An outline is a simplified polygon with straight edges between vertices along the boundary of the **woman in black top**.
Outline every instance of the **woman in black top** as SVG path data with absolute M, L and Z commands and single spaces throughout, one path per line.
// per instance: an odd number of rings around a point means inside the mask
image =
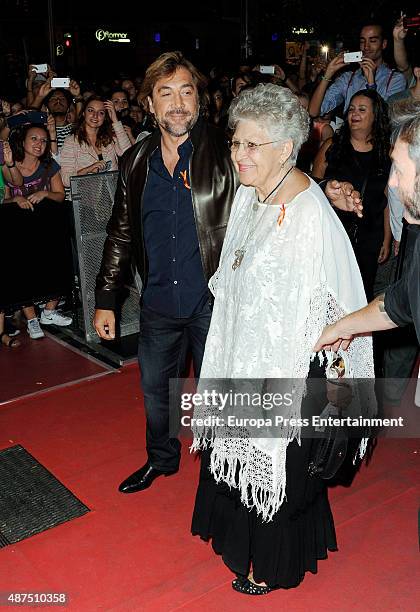
M 389 223 L 389 214 L 385 192 L 391 164 L 389 156 L 390 140 L 390 132 L 387 108 L 386 104 L 377 92 L 369 89 L 357 92 L 351 99 L 345 122 L 339 131 L 322 146 L 314 162 L 313 173 L 314 177 L 320 179 L 334 179 L 350 182 L 356 190 L 360 191 L 363 201 L 363 219 L 356 218 L 352 213 L 338 212 L 352 243 L 362 276 L 368 301 L 373 300 L 373 287 L 378 264 L 383 263 L 389 256 L 391 241 L 391 233 Z

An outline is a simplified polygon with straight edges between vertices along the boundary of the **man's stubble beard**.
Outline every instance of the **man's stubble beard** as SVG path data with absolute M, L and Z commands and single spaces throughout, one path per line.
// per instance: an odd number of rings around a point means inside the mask
M 183 126 L 173 126 L 167 118 L 166 120 L 167 115 L 176 114 L 182 114 L 171 112 L 166 114 L 164 118 L 160 121 L 156 116 L 156 120 L 160 128 L 164 130 L 174 137 L 181 137 L 190 132 L 193 127 L 197 121 L 199 114 L 199 107 L 195 114 L 187 113 L 192 116 L 190 118 Z
M 420 175 L 418 175 L 415 180 L 413 194 L 409 195 L 405 192 L 403 192 L 403 202 L 404 206 L 412 217 L 417 221 L 420 221 Z

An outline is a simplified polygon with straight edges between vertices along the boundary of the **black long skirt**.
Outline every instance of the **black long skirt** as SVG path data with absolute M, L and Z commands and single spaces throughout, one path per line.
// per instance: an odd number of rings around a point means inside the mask
M 318 439 L 302 438 L 300 447 L 295 440 L 288 445 L 286 463 L 286 498 L 271 522 L 263 522 L 256 512 L 245 507 L 241 502 L 238 489 L 229 487 L 224 482 L 216 483 L 210 471 L 210 450 L 202 451 L 200 476 L 192 522 L 192 535 L 198 535 L 205 541 L 211 540 L 214 551 L 221 556 L 225 564 L 238 576 L 248 576 L 251 569 L 256 582 L 264 582 L 271 587 L 289 588 L 298 586 L 307 571 L 316 573 L 318 560 L 327 558 L 328 551 L 337 551 L 335 531 L 325 481 L 317 476 L 310 476 L 308 472 L 309 463 L 314 454 L 315 445 L 319 443 Z

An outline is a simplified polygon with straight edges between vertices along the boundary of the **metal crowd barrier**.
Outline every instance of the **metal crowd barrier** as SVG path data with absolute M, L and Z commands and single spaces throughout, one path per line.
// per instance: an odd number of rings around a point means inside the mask
M 71 178 L 71 191 L 72 197 L 79 269 L 80 289 L 83 315 L 81 325 L 87 341 L 100 342 L 92 324 L 95 302 L 95 284 L 101 261 L 104 242 L 106 237 L 106 226 L 111 214 L 117 182 L 118 172 L 105 172 L 101 173 Z M 122 305 L 119 330 L 121 336 L 126 336 L 139 331 L 139 278 L 132 285 L 126 286 L 127 297 Z

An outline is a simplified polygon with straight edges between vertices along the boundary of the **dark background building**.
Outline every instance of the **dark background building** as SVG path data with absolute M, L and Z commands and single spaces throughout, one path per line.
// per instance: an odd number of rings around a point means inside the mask
M 0 66 L 2 77 L 1 91 L 7 92 L 24 88 L 27 63 L 49 63 L 52 53 L 54 67 L 60 76 L 71 76 L 86 82 L 141 74 L 149 63 L 162 52 L 171 49 L 180 49 L 205 72 L 215 65 L 234 71 L 248 54 L 264 63 L 285 63 L 286 41 L 314 39 L 334 47 L 340 40 L 346 49 L 356 50 L 358 30 L 362 22 L 370 19 L 382 21 L 388 29 L 388 33 L 392 38 L 392 25 L 402 9 L 409 15 L 417 13 L 414 1 L 405 1 L 399 6 L 388 0 L 322 0 L 318 2 L 302 0 L 214 0 L 210 3 L 158 1 L 154 3 L 138 2 L 125 2 L 108 5 L 76 0 L 65 2 L 58 0 L 2 0 L 0 30 Z M 119 42 L 118 37 L 97 35 L 98 30 L 110 34 L 123 34 L 131 42 Z M 49 3 L 51 8 L 53 44 L 50 50 L 49 19 Z M 409 41 L 414 59 L 414 48 L 420 36 L 412 34 Z M 300 30 L 309 30 L 310 34 L 296 34 Z

